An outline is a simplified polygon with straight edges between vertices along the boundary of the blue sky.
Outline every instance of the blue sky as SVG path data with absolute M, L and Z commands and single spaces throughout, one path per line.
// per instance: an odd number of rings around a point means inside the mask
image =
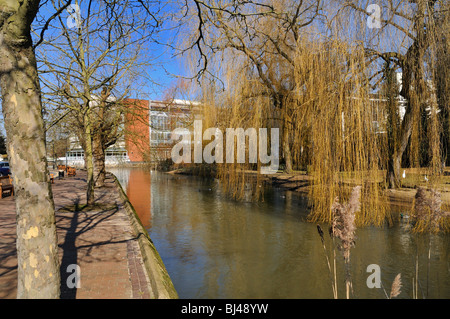
M 174 52 L 169 47 L 154 43 L 149 43 L 147 49 L 153 57 L 156 57 L 155 62 L 152 67 L 146 70 L 150 79 L 143 85 L 142 91 L 146 92 L 149 99 L 162 99 L 166 90 L 177 81 L 176 75 L 181 76 L 189 76 L 184 60 L 173 56 Z M 167 30 L 158 34 L 158 41 L 162 43 L 173 43 L 174 35 L 172 27 L 181 21 L 174 19 L 173 21 L 167 20 L 163 26 Z M 50 0 L 46 6 L 42 7 L 39 13 L 39 17 L 45 19 L 52 15 L 55 11 L 51 6 Z M 354 32 L 359 24 L 365 20 L 363 17 L 363 21 L 356 21 L 360 19 L 350 20 L 346 36 L 351 37 L 355 36 Z M 176 1 L 171 3 L 169 0 L 161 10 L 162 13 L 169 14 L 171 10 L 179 10 L 179 5 Z M 392 39 L 381 45 L 394 46 L 403 41 L 397 34 L 393 34 L 388 38 Z M 69 13 L 65 11 L 60 15 L 64 20 L 69 17 Z M 45 38 L 51 35 L 52 31 L 50 27 L 46 32 Z M 86 14 L 85 9 L 82 3 L 81 8 L 81 15 Z M 372 2 L 369 0 L 362 0 L 363 6 Z M 366 34 L 369 38 L 364 39 L 367 41 L 374 40 L 370 38 L 371 32 Z M 3 125 L 1 125 L 1 131 L 3 132 Z M 387 12 L 382 12 L 383 16 Z M 37 20 L 34 25 L 38 25 Z
M 174 57 L 174 51 L 167 46 L 153 42 L 148 44 L 146 49 L 151 55 L 154 60 L 151 67 L 147 68 L 148 80 L 145 81 L 144 87 L 140 87 L 140 92 L 145 92 L 148 99 L 162 99 L 166 90 L 177 81 L 177 76 L 188 76 L 186 69 L 184 67 L 183 59 L 178 57 Z M 53 14 L 55 11 L 49 0 L 46 5 L 40 8 L 38 15 L 32 26 L 35 31 L 40 34 L 40 28 L 45 20 Z M 158 33 L 158 41 L 161 43 L 167 43 L 172 42 L 173 38 L 172 31 L 167 30 Z M 52 34 L 52 28 L 51 26 L 45 31 L 44 39 L 50 38 Z M 1 134 L 6 135 L 4 130 L 3 121 L 3 116 L 1 113 L 0 118 L 0 130 Z M 65 10 L 61 14 L 61 18 L 66 21 L 69 17 L 69 12 Z M 164 29 L 171 27 L 171 21 L 167 21 L 163 26 Z M 83 10 L 85 10 L 84 3 L 81 3 L 81 15 L 86 14 Z M 33 35 L 35 44 L 38 36 Z M 163 10 L 169 10 L 164 7 Z M 133 98 L 135 96 L 129 96 Z M 1 99 L 0 104 L 1 107 Z

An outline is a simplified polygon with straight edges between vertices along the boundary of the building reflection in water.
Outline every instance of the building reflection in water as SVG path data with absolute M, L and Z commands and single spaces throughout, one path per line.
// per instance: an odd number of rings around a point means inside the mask
M 143 225 L 146 229 L 150 229 L 152 224 L 151 207 L 151 172 L 143 170 L 130 170 L 127 186 L 127 195 Z

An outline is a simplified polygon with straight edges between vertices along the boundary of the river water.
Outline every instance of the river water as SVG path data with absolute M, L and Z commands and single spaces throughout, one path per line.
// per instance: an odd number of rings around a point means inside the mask
M 333 298 L 330 276 L 324 250 L 315 224 L 306 222 L 308 211 L 305 199 L 292 192 L 275 189 L 266 189 L 264 201 L 257 203 L 245 203 L 229 200 L 222 194 L 218 181 L 190 176 L 172 175 L 140 168 L 108 169 L 117 176 L 161 256 L 180 298 L 207 298 L 211 299 L 228 298 L 290 298 Z M 419 297 L 450 299 L 450 235 L 436 235 L 431 237 L 431 256 L 428 263 L 429 235 L 418 235 L 409 233 L 404 222 L 394 226 L 381 228 L 369 227 L 356 230 L 356 245 L 351 251 L 351 276 L 353 287 L 353 298 L 385 298 L 389 295 L 392 282 L 397 274 L 401 273 L 402 291 L 398 298 L 413 298 L 413 282 L 416 277 L 416 259 L 418 255 L 418 267 Z M 337 282 L 340 299 L 345 297 L 345 274 L 342 255 L 336 250 Z M 331 241 L 326 233 L 327 225 L 321 225 L 325 231 L 325 244 L 329 260 L 332 265 Z M 380 272 L 367 271 L 367 267 L 373 264 L 379 265 Z M 369 288 L 367 280 L 372 287 L 378 277 L 381 282 L 381 288 Z

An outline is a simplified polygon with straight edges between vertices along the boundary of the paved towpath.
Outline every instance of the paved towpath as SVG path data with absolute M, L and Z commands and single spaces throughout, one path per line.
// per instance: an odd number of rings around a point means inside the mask
M 122 200 L 112 177 L 107 178 L 105 188 L 95 189 L 96 201 L 100 204 L 97 208 L 88 210 L 82 208 L 86 201 L 86 172 L 77 170 L 77 176 L 60 179 L 56 178 L 52 185 L 56 214 L 56 220 L 61 266 L 61 298 L 76 299 L 133 299 L 150 298 L 150 287 L 147 274 L 144 270 L 143 259 L 136 238 L 133 238 L 129 217 L 125 211 Z M 17 288 L 17 262 L 15 242 L 16 234 L 16 225 L 14 197 L 9 196 L 0 199 L 0 299 L 16 298 Z M 76 263 L 80 268 L 81 288 L 69 289 L 66 284 L 67 278 L 72 272 L 67 272 L 67 266 Z M 80 209 L 75 212 L 67 207 L 74 207 L 79 204 Z

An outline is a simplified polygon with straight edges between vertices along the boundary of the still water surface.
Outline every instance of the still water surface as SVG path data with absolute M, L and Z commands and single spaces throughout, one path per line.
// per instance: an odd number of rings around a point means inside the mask
M 227 199 L 221 191 L 217 181 L 189 176 L 171 175 L 146 169 L 131 168 L 127 169 L 109 169 L 118 178 L 150 235 L 169 273 L 180 298 L 272 298 L 332 298 L 331 283 L 324 250 L 315 224 L 306 222 L 307 213 L 306 200 L 293 192 L 271 189 L 266 191 L 264 203 L 240 203 Z M 368 288 L 366 281 L 371 274 L 366 271 L 369 264 L 380 265 L 382 285 L 388 295 L 392 281 L 397 274 L 401 272 L 403 287 L 399 298 L 412 298 L 412 283 L 415 276 L 415 257 L 419 255 L 419 269 L 420 297 L 424 294 L 431 298 L 450 298 L 450 235 L 440 235 L 431 237 L 432 248 L 430 266 L 427 272 L 428 237 L 412 234 L 407 231 L 404 222 L 392 227 L 377 228 L 371 227 L 357 230 L 356 247 L 351 250 L 351 273 L 355 298 L 386 298 L 383 288 Z M 341 254 L 337 251 L 338 287 L 341 299 L 345 297 L 344 272 Z M 330 239 L 326 236 L 326 249 L 330 248 Z

